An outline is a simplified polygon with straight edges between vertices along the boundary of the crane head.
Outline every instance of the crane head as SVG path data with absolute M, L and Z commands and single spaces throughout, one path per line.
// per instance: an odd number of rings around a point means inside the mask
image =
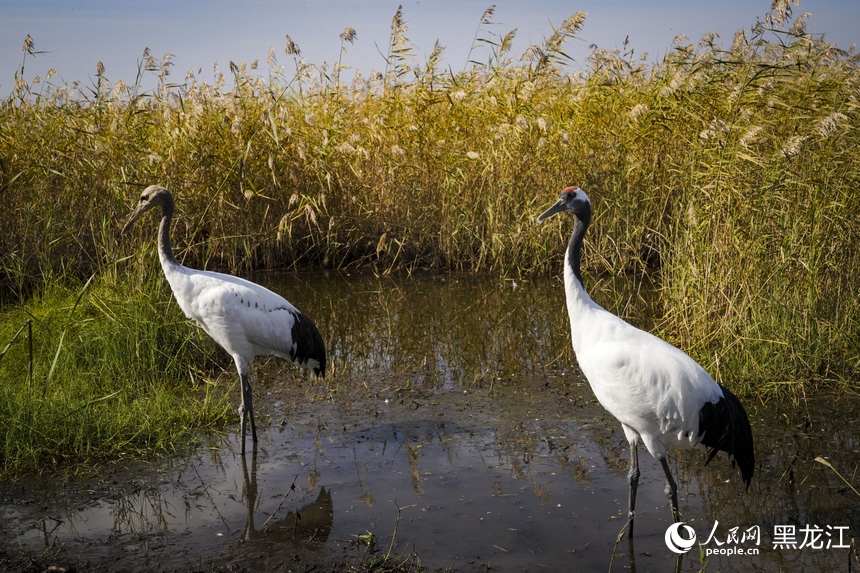
M 157 206 L 161 206 L 163 210 L 168 208 L 172 213 L 173 203 L 173 197 L 170 191 L 165 188 L 155 185 L 151 185 L 142 191 L 139 201 L 134 210 L 130 218 L 122 230 L 123 233 L 133 226 L 134 222 L 144 213 L 150 209 Z
M 586 225 L 590 221 L 591 213 L 591 206 L 589 198 L 584 191 L 575 186 L 570 186 L 561 191 L 560 198 L 554 205 L 538 216 L 537 222 L 540 223 L 558 213 L 563 212 L 571 212 Z

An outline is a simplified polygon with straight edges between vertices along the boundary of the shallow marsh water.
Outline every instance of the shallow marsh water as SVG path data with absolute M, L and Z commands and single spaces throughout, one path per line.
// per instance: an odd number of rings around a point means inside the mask
M 703 565 L 696 547 L 679 561 L 663 539 L 671 519 L 658 463 L 642 454 L 635 543 L 616 542 L 626 518 L 628 451 L 621 427 L 598 404 L 577 371 L 570 346 L 563 288 L 557 280 L 522 282 L 464 276 L 376 277 L 367 275 L 325 274 L 258 278 L 294 302 L 317 322 L 329 347 L 331 373 L 325 382 L 309 379 L 279 360 L 259 361 L 253 373 L 260 442 L 254 455 L 240 456 L 235 426 L 218 436 L 204 437 L 198 450 L 149 462 L 107 464 L 89 477 L 22 479 L 4 485 L 0 499 L 1 553 L 10 565 L 26 566 L 10 555 L 50 555 L 39 562 L 74 565 L 80 570 L 141 571 L 281 571 L 330 570 L 391 553 L 431 569 L 450 568 L 461 571 L 575 571 L 682 570 L 771 571 L 848 570 L 848 543 L 860 530 L 860 497 L 815 457 L 822 456 L 856 486 L 860 480 L 859 400 L 819 396 L 799 405 L 746 403 L 756 437 L 757 473 L 748 493 L 723 454 L 704 468 L 704 453 L 696 450 L 672 457 L 682 512 L 706 549 L 758 549 L 758 555 L 711 555 Z M 640 325 L 648 325 L 647 289 L 631 282 L 618 300 L 604 298 L 610 290 L 590 284 L 595 299 Z M 795 526 L 799 546 L 805 529 L 822 531 L 822 548 L 774 548 L 774 529 L 781 525 Z M 734 526 L 739 536 L 757 525 L 760 544 L 729 539 Z

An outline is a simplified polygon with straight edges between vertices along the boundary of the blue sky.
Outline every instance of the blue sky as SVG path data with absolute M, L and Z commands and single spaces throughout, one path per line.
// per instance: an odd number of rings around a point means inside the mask
M 405 0 L 383 1 L 359 0 L 212 0 L 206 1 L 118 0 L 3 0 L 0 15 L 0 98 L 11 93 L 14 70 L 22 65 L 22 45 L 27 33 L 33 37 L 36 50 L 47 52 L 26 61 L 25 76 L 28 81 L 54 67 L 59 73 L 52 81 L 92 83 L 98 61 L 103 62 L 107 80 L 132 82 L 145 47 L 159 60 L 167 51 L 175 55 L 171 79 L 181 83 L 187 71 L 202 69 L 204 78 L 211 79 L 215 62 L 226 72 L 230 61 L 249 63 L 258 58 L 264 70 L 269 47 L 275 47 L 279 62 L 291 68 L 292 60 L 283 53 L 286 33 L 299 45 L 308 63 L 336 62 L 340 46 L 339 34 L 349 25 L 359 33 L 354 45 L 349 46 L 344 63 L 366 75 L 373 69 L 383 70 L 385 63 L 379 52 L 386 49 L 391 19 L 400 3 L 418 61 L 422 63 L 438 38 L 446 48 L 444 63 L 456 71 L 463 68 L 479 19 L 492 0 Z M 655 60 L 667 52 L 675 35 L 685 34 L 695 42 L 706 32 L 716 31 L 727 44 L 737 29 L 751 27 L 770 8 L 770 0 L 660 0 L 649 2 L 629 0 L 532 0 L 528 2 L 497 0 L 491 30 L 503 35 L 512 28 L 519 29 L 513 51 L 518 57 L 531 43 L 537 43 L 552 33 L 552 27 L 579 10 L 589 13 L 579 38 L 565 46 L 578 62 L 583 63 L 592 43 L 607 49 L 620 48 L 626 36 L 637 55 L 646 52 Z M 828 40 L 846 49 L 860 38 L 860 3 L 855 0 L 803 0 L 794 13 L 810 12 L 807 31 L 826 34 Z M 485 61 L 485 54 L 478 50 L 473 57 Z

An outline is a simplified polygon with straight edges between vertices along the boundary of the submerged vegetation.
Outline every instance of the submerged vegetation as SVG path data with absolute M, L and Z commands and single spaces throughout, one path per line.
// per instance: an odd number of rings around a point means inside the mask
M 34 422 L 55 406 L 58 425 L 119 400 L 145 400 L 168 421 L 176 413 L 156 388 L 188 388 L 188 365 L 205 361 L 188 330 L 173 328 L 182 319 L 159 275 L 151 241 L 119 240 L 119 231 L 140 187 L 156 182 L 175 191 L 179 213 L 173 234 L 180 261 L 239 273 L 276 268 L 372 268 L 379 272 L 424 268 L 491 273 L 510 277 L 559 275 L 569 222 L 537 227 L 533 219 L 565 185 L 578 184 L 590 194 L 596 210 L 584 257 L 588 277 L 647 276 L 659 286 L 661 316 L 656 327 L 737 392 L 798 395 L 821 388 L 856 390 L 860 366 L 860 253 L 860 171 L 858 113 L 860 86 L 857 56 L 804 31 L 805 15 L 794 17 L 790 2 L 777 2 L 763 20 L 737 34 L 726 48 L 708 35 L 695 44 L 680 36 L 659 64 L 626 52 L 594 48 L 585 63 L 573 63 L 563 47 L 585 24 L 585 13 L 576 14 L 519 57 L 510 51 L 515 32 L 494 34 L 491 8 L 481 16 L 469 67 L 452 73 L 438 43 L 424 62 L 416 62 L 401 11 L 394 16 L 385 71 L 346 78 L 346 51 L 335 67 L 308 64 L 288 35 L 285 66 L 271 49 L 265 71 L 255 64 L 233 64 L 210 85 L 190 72 L 181 83 L 170 83 L 170 55 L 159 62 L 146 52 L 135 83 L 109 82 L 100 69 L 92 86 L 51 84 L 51 77 L 25 79 L 26 62 L 36 54 L 29 36 L 13 92 L 0 106 L 0 222 L 0 343 L 13 342 L 0 361 L 6 452 L 24 436 L 45 433 L 47 448 L 85 456 L 94 439 L 159 441 L 166 438 L 107 427 L 60 444 Z M 116 372 L 102 354 L 123 357 L 127 346 L 143 361 Z M 220 420 L 225 403 L 214 400 L 199 416 Z M 143 91 L 141 79 L 154 74 L 159 82 L 153 91 Z M 340 38 L 343 47 L 355 38 L 349 27 Z M 168 305 L 163 320 L 153 306 Z

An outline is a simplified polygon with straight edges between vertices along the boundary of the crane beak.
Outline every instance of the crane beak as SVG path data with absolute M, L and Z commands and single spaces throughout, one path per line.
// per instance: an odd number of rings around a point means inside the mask
M 536 218 L 537 223 L 541 223 L 554 215 L 565 210 L 566 206 L 564 200 L 560 200 Z
M 151 206 L 151 204 L 142 202 L 137 205 L 130 218 L 123 228 L 121 232 L 124 234 L 127 230 L 131 228 L 136 220 Z

